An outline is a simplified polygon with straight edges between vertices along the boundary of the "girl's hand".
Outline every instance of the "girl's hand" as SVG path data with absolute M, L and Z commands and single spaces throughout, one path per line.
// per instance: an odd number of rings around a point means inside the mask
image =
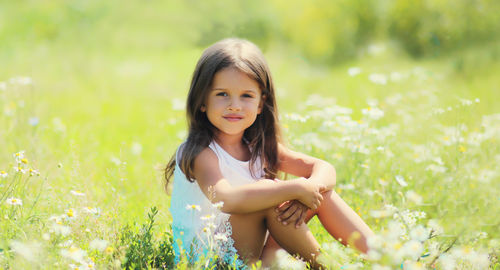
M 282 222 L 284 226 L 285 225 L 295 223 L 295 227 L 297 228 L 305 221 L 307 211 L 309 208 L 301 202 L 296 200 L 287 201 L 279 205 L 276 209 L 278 213 L 278 221 Z
M 300 180 L 300 186 L 302 187 L 302 191 L 300 196 L 298 200 L 309 208 L 313 210 L 315 210 L 320 206 L 322 199 L 323 201 L 323 197 L 320 193 L 325 191 L 327 187 L 323 184 L 310 181 L 304 181 Z

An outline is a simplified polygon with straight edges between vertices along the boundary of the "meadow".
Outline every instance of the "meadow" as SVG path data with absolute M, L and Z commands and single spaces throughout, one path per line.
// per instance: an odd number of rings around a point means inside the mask
M 53 19 L 34 30 L 28 27 L 34 17 L 55 11 L 54 5 L 0 31 L 0 254 L 0 269 L 69 269 L 173 268 L 168 194 L 164 190 L 163 169 L 177 147 L 186 137 L 184 104 L 191 74 L 204 46 L 172 39 L 159 27 L 143 21 L 126 21 L 107 37 L 111 26 L 95 27 L 102 17 L 109 23 L 119 23 L 116 11 L 92 9 L 84 22 L 78 21 L 78 6 L 71 9 L 76 15 Z M 271 39 L 263 49 L 274 77 L 285 143 L 291 148 L 329 161 L 337 170 L 336 192 L 358 213 L 378 235 L 370 241 L 373 251 L 365 256 L 330 237 L 315 218 L 309 224 L 324 250 L 321 260 L 332 269 L 499 269 L 500 241 L 500 115 L 500 44 L 495 41 L 474 44 L 432 57 L 416 58 L 390 39 L 376 39 L 354 49 L 356 57 L 343 59 L 334 65 L 313 61 L 292 44 Z M 285 269 L 307 267 L 300 261 L 284 254 L 275 267 Z M 2 15 L 27 14 L 13 4 L 2 3 Z M 204 268 L 206 264 L 190 265 L 185 259 L 176 268 Z M 133 14 L 133 7 L 125 5 L 119 9 L 126 14 Z M 58 19 L 68 23 L 61 30 L 54 26 Z M 154 8 L 143 7 L 144 14 L 154 14 Z

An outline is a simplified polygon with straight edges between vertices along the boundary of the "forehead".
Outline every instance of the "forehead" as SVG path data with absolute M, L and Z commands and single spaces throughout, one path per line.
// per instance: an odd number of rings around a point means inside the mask
M 214 76 L 211 89 L 241 90 L 246 90 L 255 91 L 260 93 L 261 90 L 258 82 L 249 76 L 245 73 L 235 68 L 226 68 L 217 72 Z

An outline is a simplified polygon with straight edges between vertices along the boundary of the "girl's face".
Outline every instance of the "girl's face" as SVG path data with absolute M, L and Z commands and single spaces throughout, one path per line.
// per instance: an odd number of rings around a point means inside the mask
M 217 72 L 214 76 L 210 91 L 204 105 L 201 107 L 201 111 L 206 113 L 208 119 L 218 130 L 216 136 L 220 138 L 220 136 L 243 136 L 244 131 L 253 124 L 256 119 L 257 115 L 261 113 L 263 103 L 259 84 L 244 73 L 235 68 L 226 68 Z

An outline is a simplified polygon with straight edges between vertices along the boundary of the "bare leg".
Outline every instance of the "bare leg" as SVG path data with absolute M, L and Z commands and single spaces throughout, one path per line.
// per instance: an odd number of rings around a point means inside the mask
M 345 202 L 335 191 L 329 191 L 323 194 L 324 201 L 316 211 L 309 210 L 305 219 L 306 224 L 313 216 L 317 215 L 324 228 L 336 239 L 340 241 L 343 245 L 347 245 L 349 240 L 353 240 L 355 248 L 364 253 L 368 253 L 367 238 L 374 234 L 365 223 Z M 261 258 L 264 266 L 270 266 L 275 259 L 277 251 L 282 248 L 273 238 L 271 234 L 267 239 Z
M 249 214 L 240 215 L 232 214 L 230 220 L 233 232 L 232 236 L 235 242 L 235 247 L 243 258 L 248 264 L 252 264 L 259 260 L 261 256 L 267 229 L 277 242 L 282 247 L 291 254 L 296 254 L 308 261 L 314 267 L 319 267 L 314 259 L 319 255 L 319 245 L 318 243 L 306 225 L 302 224 L 299 228 L 295 228 L 292 224 L 285 226 L 277 221 L 277 214 L 272 207 L 265 210 L 256 212 Z
M 317 214 L 320 221 L 324 227 L 330 234 L 344 245 L 350 244 L 354 244 L 355 248 L 364 253 L 368 253 L 367 239 L 374 234 L 372 231 L 356 212 L 350 208 L 347 204 L 334 190 L 323 193 L 323 200 L 320 206 L 317 210 Z

